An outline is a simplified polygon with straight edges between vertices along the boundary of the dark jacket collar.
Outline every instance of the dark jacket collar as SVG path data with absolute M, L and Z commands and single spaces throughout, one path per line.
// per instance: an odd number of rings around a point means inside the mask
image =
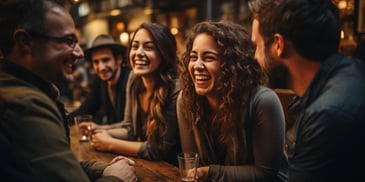
M 297 118 L 309 104 L 311 104 L 322 92 L 322 90 L 330 77 L 333 71 L 333 70 L 337 68 L 339 64 L 343 64 L 344 62 L 340 60 L 344 58 L 345 57 L 337 53 L 335 53 L 330 56 L 322 62 L 320 68 L 304 94 L 302 97 L 296 96 L 294 97 L 289 105 L 289 112 L 291 116 Z

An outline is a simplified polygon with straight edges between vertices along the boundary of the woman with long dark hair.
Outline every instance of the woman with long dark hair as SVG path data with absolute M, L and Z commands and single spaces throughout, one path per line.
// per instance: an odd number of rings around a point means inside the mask
M 129 51 L 129 59 L 132 72 L 127 84 L 126 106 L 125 110 L 124 121 L 116 125 L 102 126 L 94 125 L 93 128 L 96 128 L 91 144 L 98 150 L 105 151 L 110 151 L 129 156 L 135 156 L 150 160 L 164 160 L 177 165 L 177 153 L 181 152 L 176 112 L 176 101 L 179 90 L 177 78 L 177 65 L 178 61 L 176 53 L 176 40 L 167 27 L 154 23 L 143 23 L 135 32 L 131 40 Z

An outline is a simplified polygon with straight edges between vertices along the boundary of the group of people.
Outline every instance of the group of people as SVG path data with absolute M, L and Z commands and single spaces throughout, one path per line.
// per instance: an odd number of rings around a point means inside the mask
M 3 57 L 0 62 L 0 142 L 4 149 L 0 153 L 3 164 L 0 171 L 3 176 L 16 181 L 133 181 L 137 179 L 133 162 L 128 156 L 138 157 L 150 160 L 164 160 L 177 166 L 177 154 L 181 152 L 197 152 L 200 159 L 196 177 L 198 181 L 349 181 L 365 178 L 360 166 L 365 160 L 365 147 L 362 140 L 365 136 L 365 62 L 347 57 L 338 54 L 341 24 L 337 7 L 329 0 L 252 0 L 248 2 L 252 17 L 251 29 L 231 22 L 204 21 L 196 24 L 187 38 L 186 49 L 180 61 L 177 56 L 176 40 L 167 27 L 154 23 L 143 23 L 137 28 L 127 48 L 116 43 L 110 35 L 100 35 L 93 42 L 92 47 L 83 51 L 78 44 L 74 23 L 63 0 L 2 0 L 0 4 L 0 47 Z M 106 117 L 99 122 L 82 123 L 79 127 L 91 126 L 93 133 L 90 145 L 101 151 L 108 151 L 121 154 L 108 163 L 92 160 L 78 162 L 70 149 L 68 119 L 62 104 L 58 99 L 60 87 L 72 81 L 72 66 L 84 56 L 90 62 L 98 76 L 98 81 L 80 108 L 70 115 L 94 114 L 101 110 Z M 294 121 L 293 126 L 286 131 L 284 113 L 279 99 L 275 92 L 266 86 L 267 79 L 265 71 L 274 62 L 284 65 L 290 74 L 290 86 L 296 95 L 289 107 L 289 113 Z

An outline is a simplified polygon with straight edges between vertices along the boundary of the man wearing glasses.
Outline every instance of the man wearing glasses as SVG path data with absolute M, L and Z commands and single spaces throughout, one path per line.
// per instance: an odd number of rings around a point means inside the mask
M 116 162 L 110 164 L 96 161 L 86 161 L 79 164 L 69 146 L 68 129 L 63 105 L 55 99 L 59 96 L 58 86 L 72 81 L 72 68 L 76 61 L 85 55 L 77 42 L 75 26 L 71 16 L 65 8 L 63 0 L 0 0 L 0 47 L 3 57 L 0 61 L 0 144 L 2 148 L 0 154 L 1 162 L 0 173 L 2 177 L 12 181 L 82 181 L 97 180 L 130 181 L 136 179 L 134 166 L 134 162 L 122 157 L 118 157 Z M 83 168 L 88 171 L 83 172 Z
M 45 34 L 34 32 L 29 31 L 28 33 L 33 37 L 42 39 L 46 40 L 50 40 L 61 43 L 65 43 L 72 48 L 75 48 L 78 42 L 78 40 L 75 34 L 72 34 L 66 35 L 62 37 L 58 37 L 52 36 Z

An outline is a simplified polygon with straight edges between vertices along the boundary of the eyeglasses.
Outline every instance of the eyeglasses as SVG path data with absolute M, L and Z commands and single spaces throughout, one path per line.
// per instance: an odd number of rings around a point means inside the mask
M 61 37 L 50 36 L 45 34 L 32 32 L 27 32 L 32 36 L 38 38 L 46 39 L 51 40 L 62 43 L 66 43 L 69 47 L 74 48 L 78 42 L 78 40 L 76 36 L 74 35 L 68 35 Z

